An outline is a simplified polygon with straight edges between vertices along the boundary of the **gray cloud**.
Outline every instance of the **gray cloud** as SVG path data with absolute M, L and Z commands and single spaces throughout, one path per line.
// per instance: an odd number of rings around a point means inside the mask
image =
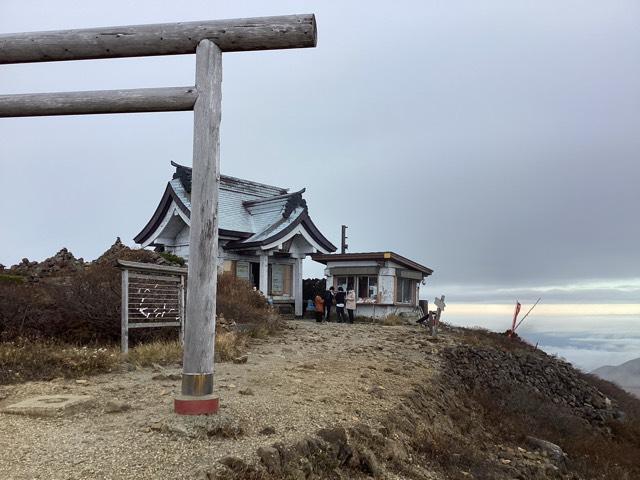
M 605 304 L 609 303 L 630 304 L 638 303 L 640 296 L 640 284 L 636 281 L 628 285 L 620 281 L 607 284 L 579 284 L 532 286 L 522 285 L 522 286 L 506 288 L 502 285 L 448 284 L 428 281 L 427 286 L 423 290 L 423 298 L 431 299 L 433 293 L 439 294 L 445 292 L 450 302 L 463 303 L 504 303 L 515 304 L 515 301 L 534 303 L 537 298 L 542 298 L 545 304 L 569 303 L 578 304 Z
M 294 188 L 306 187 L 312 216 L 321 229 L 337 243 L 341 223 L 348 224 L 352 251 L 391 249 L 436 269 L 431 288 L 456 290 L 483 284 L 501 288 L 637 277 L 640 256 L 637 211 L 640 200 L 637 126 L 640 122 L 640 37 L 635 21 L 640 13 L 637 2 L 532 2 L 512 4 L 501 2 L 448 3 L 426 2 L 241 2 L 157 2 L 110 1 L 108 11 L 70 1 L 30 3 L 6 0 L 0 6 L 0 32 L 292 13 L 317 12 L 320 45 L 310 50 L 229 54 L 225 57 L 222 149 L 224 173 Z M 3 188 L 0 263 L 11 264 L 23 257 L 44 258 L 62 246 L 93 259 L 119 235 L 129 242 L 150 216 L 171 173 L 169 160 L 191 163 L 191 117 L 190 113 L 0 120 L 0 176 Z M 194 57 L 180 57 L 0 66 L 0 93 L 179 85 L 192 84 Z M 624 301 L 637 300 L 637 292 L 625 293 Z M 308 265 L 309 274 L 320 274 L 321 267 Z

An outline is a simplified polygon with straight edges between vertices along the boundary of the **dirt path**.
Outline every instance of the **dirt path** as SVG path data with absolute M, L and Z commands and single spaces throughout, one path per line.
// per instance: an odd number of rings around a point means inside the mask
M 434 344 L 420 326 L 389 327 L 374 325 L 318 324 L 306 321 L 290 321 L 283 335 L 252 344 L 247 364 L 218 364 L 216 368 L 216 388 L 221 400 L 220 414 L 215 418 L 176 417 L 172 412 L 173 397 L 179 390 L 179 366 L 162 370 L 146 369 L 87 378 L 87 383 L 59 379 L 49 382 L 35 382 L 1 388 L 0 408 L 32 396 L 55 394 L 79 394 L 95 396 L 96 404 L 87 410 L 64 418 L 35 418 L 0 413 L 0 479 L 114 479 L 197 478 L 198 472 L 210 468 L 220 459 L 230 455 L 251 460 L 256 460 L 256 448 L 277 442 L 292 442 L 325 426 L 350 425 L 360 421 L 376 428 L 384 414 L 394 409 L 415 382 L 427 382 L 440 370 L 439 350 L 451 341 L 445 333 Z M 124 402 L 134 408 L 123 412 L 107 413 L 104 409 L 110 401 Z

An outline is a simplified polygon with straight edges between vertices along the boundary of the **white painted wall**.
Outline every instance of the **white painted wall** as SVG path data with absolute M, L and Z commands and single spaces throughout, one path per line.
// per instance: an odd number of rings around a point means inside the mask
M 379 269 L 378 282 L 378 288 L 381 304 L 393 304 L 395 300 L 395 281 L 396 269 L 394 268 L 383 267 Z
M 400 314 L 413 314 L 415 311 L 415 307 L 405 306 L 386 305 L 364 304 L 363 305 L 359 304 L 356 309 L 355 316 L 368 317 L 380 319 L 386 317 L 387 315 Z M 418 317 L 417 312 L 414 317 Z

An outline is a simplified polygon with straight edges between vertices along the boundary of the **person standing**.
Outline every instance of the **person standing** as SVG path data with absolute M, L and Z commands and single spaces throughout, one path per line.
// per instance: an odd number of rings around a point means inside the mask
M 347 292 L 346 298 L 346 307 L 349 319 L 349 323 L 354 324 L 354 312 L 356 308 L 356 300 L 355 291 L 352 289 Z
M 316 322 L 320 323 L 322 321 L 324 313 L 324 298 L 319 294 L 317 294 L 315 298 L 315 312 Z
M 345 309 L 346 296 L 344 291 L 342 287 L 339 287 L 337 292 L 335 296 L 336 306 L 336 311 L 338 319 L 337 322 L 340 323 L 346 323 L 346 318 L 344 309 Z
M 312 312 L 315 313 L 315 302 L 314 298 L 308 298 L 305 311 L 305 315 L 308 311 L 309 316 L 310 314 L 311 316 Z
M 330 322 L 330 318 L 331 308 L 333 304 L 334 300 L 334 287 L 332 286 L 325 292 L 324 299 L 324 317 L 325 321 Z

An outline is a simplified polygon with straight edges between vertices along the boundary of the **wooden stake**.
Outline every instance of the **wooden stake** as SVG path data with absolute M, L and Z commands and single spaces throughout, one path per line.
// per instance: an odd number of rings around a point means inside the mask
M 433 319 L 431 332 L 433 336 L 437 336 L 440 319 L 441 315 L 444 310 L 445 306 L 444 300 L 445 302 L 445 296 L 443 295 L 439 298 L 435 298 L 434 302 L 437 307 L 437 310 Z
M 531 312 L 537 305 L 540 302 L 541 298 L 538 298 L 538 299 L 535 303 L 523 317 L 518 323 L 513 330 L 515 333 L 515 331 L 523 322 L 529 315 Z
M 124 269 L 121 274 L 121 288 L 122 292 L 121 303 L 121 352 L 125 354 L 128 353 L 128 303 L 129 281 L 129 273 L 127 269 Z

